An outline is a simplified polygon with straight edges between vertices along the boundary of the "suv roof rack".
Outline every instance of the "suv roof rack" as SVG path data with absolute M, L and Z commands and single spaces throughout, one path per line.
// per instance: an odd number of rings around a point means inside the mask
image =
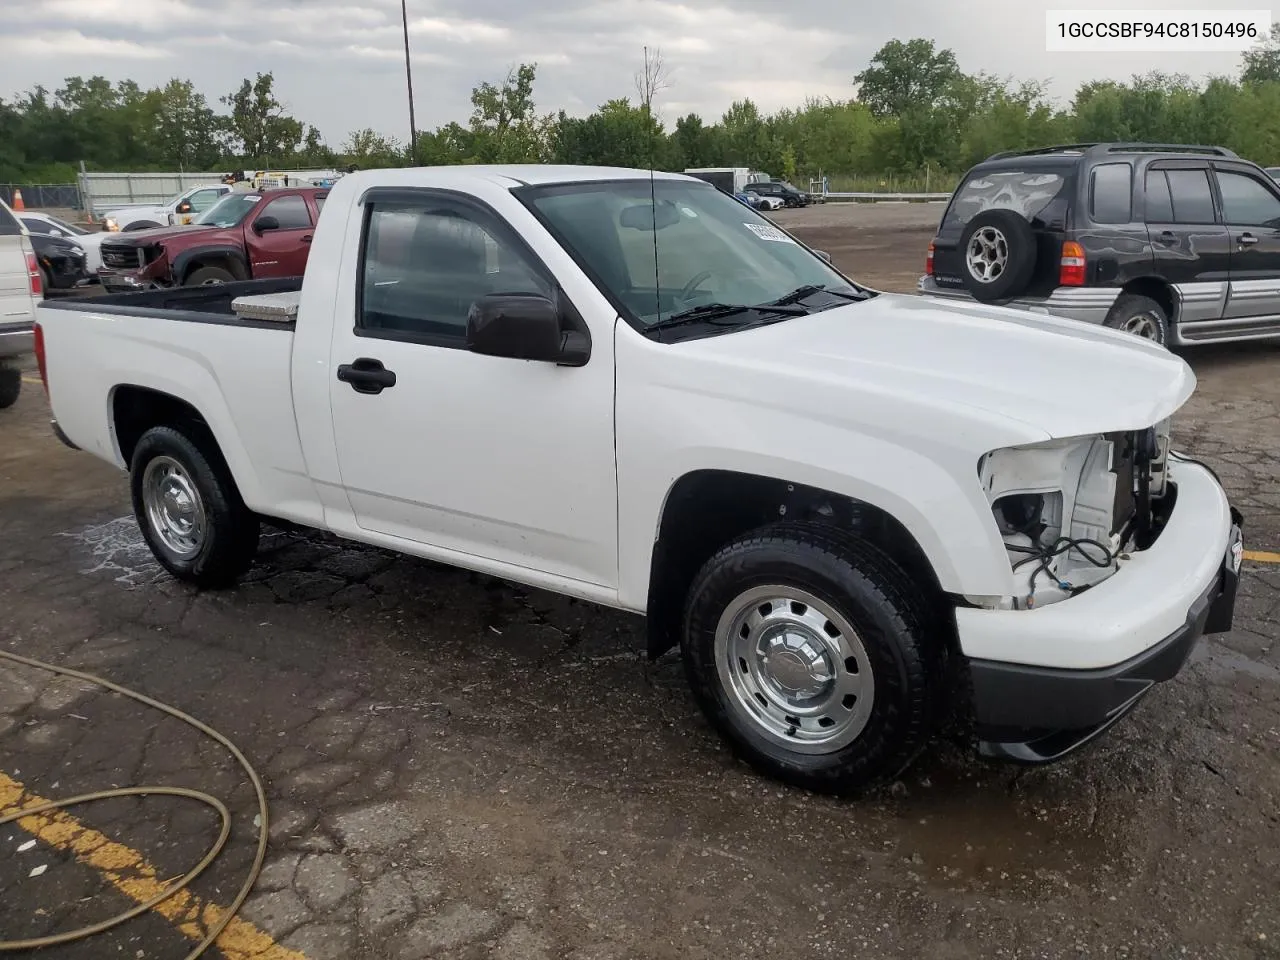
M 1112 142 L 1108 143 L 1085 143 L 1067 144 L 1028 149 L 999 152 L 987 158 L 988 161 L 1007 158 L 1069 152 L 1086 153 L 1180 153 L 1212 155 L 1227 158 L 1239 158 L 1236 153 L 1224 147 L 1206 145 L 1135 142 Z

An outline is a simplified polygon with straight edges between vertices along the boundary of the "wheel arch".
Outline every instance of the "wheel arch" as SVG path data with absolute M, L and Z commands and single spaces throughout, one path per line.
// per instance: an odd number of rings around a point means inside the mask
M 200 247 L 180 252 L 174 259 L 172 268 L 174 276 L 178 284 L 184 284 L 192 272 L 206 266 L 217 266 L 226 268 L 239 280 L 246 280 L 250 278 L 248 262 L 243 250 L 229 245 Z
M 1176 320 L 1180 305 L 1179 297 L 1171 284 L 1162 278 L 1154 276 L 1142 276 L 1127 281 L 1121 289 L 1120 296 L 1129 295 L 1145 296 L 1159 304 L 1165 311 L 1167 321 L 1172 325 Z
M 767 476 L 720 469 L 687 472 L 672 485 L 663 504 L 650 561 L 647 601 L 647 653 L 654 660 L 678 644 L 685 596 L 700 567 L 726 543 L 754 529 L 782 520 L 819 523 L 852 539 L 870 543 L 885 553 L 918 584 L 940 613 L 950 607 L 950 601 L 924 548 L 900 520 L 876 504 L 837 492 Z M 954 621 L 948 614 L 941 622 L 950 623 L 948 645 L 955 646 Z

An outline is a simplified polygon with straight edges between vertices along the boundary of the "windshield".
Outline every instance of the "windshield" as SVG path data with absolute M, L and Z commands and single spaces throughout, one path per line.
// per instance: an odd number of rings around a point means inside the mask
M 193 221 L 196 224 L 220 227 L 232 227 L 239 224 L 261 199 L 260 194 L 232 193 L 224 197 Z
M 531 188 L 520 192 L 548 226 L 615 300 L 626 308 L 633 322 L 646 327 L 706 305 L 759 305 L 786 298 L 805 287 L 822 292 L 799 313 L 837 306 L 863 294 L 832 267 L 743 203 L 703 182 L 656 180 L 652 186 L 657 207 L 651 201 L 651 181 L 637 179 Z M 743 323 L 755 319 L 743 314 Z

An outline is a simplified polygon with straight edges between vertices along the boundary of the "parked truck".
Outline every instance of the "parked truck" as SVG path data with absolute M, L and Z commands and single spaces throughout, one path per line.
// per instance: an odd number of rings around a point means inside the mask
M 1194 390 L 1195 376 L 1178 356 L 1129 334 L 999 307 L 879 293 L 847 277 L 821 255 L 729 196 L 692 177 L 610 168 L 461 166 L 356 172 L 331 187 L 304 276 L 41 303 L 36 328 L 37 360 L 63 441 L 128 471 L 135 516 L 156 559 L 176 577 L 208 589 L 230 586 L 252 565 L 262 523 L 299 525 L 648 616 L 650 656 L 679 646 L 694 694 L 710 722 L 757 770 L 816 791 L 851 792 L 903 770 L 959 705 L 983 754 L 1029 762 L 1051 762 L 1093 739 L 1179 670 L 1201 635 L 1230 629 L 1242 556 L 1241 520 L 1209 467 L 1169 448 L 1170 422 Z
M 767 182 L 771 179 L 769 175 L 746 167 L 724 167 L 720 168 L 690 168 L 683 171 L 688 175 L 706 181 L 731 196 L 743 193 L 748 184 Z

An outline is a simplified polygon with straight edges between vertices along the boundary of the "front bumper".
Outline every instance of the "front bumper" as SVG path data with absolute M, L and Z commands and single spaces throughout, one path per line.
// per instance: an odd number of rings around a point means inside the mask
M 1026 310 L 1030 312 L 1058 316 L 1083 322 L 1103 324 L 1121 291 L 1119 287 L 1057 287 L 1050 295 L 1042 297 L 1024 297 L 998 302 L 993 305 Z M 933 276 L 921 276 L 917 284 L 918 293 L 939 298 L 968 300 L 973 303 L 974 298 L 962 287 L 946 287 L 938 285 Z
M 109 292 L 133 292 L 149 289 L 152 285 L 151 281 L 144 280 L 133 273 L 127 273 L 109 269 L 104 267 L 99 269 L 97 275 L 98 280 L 104 291 Z
M 963 608 L 956 611 L 961 647 L 968 661 L 973 715 L 981 754 L 1035 764 L 1056 760 L 1095 738 L 1128 713 L 1154 685 L 1177 675 L 1201 636 L 1231 630 L 1242 554 L 1241 519 L 1207 468 L 1174 459 L 1169 473 L 1177 498 L 1166 527 L 1149 550 L 1134 555 L 1112 577 L 1077 596 L 1033 610 L 999 611 Z

